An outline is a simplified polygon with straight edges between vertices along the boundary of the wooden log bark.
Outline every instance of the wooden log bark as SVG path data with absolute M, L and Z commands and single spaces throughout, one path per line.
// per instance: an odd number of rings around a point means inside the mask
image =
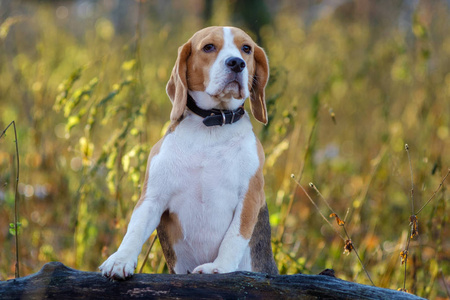
M 241 272 L 214 275 L 200 274 L 175 275 L 167 274 L 135 274 L 131 279 L 124 281 L 111 281 L 103 277 L 98 272 L 87 272 L 71 269 L 58 262 L 46 263 L 39 272 L 22 278 L 0 282 L 0 299 L 4 300 L 11 299 L 127 299 L 135 298 L 156 299 L 178 298 L 201 299 L 344 299 L 423 299 L 412 294 L 354 283 L 323 275 L 285 275 L 271 276 L 259 273 Z

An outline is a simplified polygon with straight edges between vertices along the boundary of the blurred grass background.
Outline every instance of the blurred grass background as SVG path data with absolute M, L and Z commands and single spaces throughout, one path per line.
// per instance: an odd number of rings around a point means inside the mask
M 73 268 L 94 271 L 118 247 L 139 194 L 149 149 L 163 135 L 171 107 L 165 92 L 165 86 L 176 58 L 177 48 L 199 29 L 211 25 L 232 25 L 245 29 L 264 47 L 270 60 L 271 78 L 266 92 L 270 121 L 266 127 L 255 123 L 255 131 L 262 141 L 266 152 L 266 196 L 271 214 L 274 251 L 282 274 L 304 273 L 316 274 L 325 268 L 333 268 L 340 278 L 370 285 L 356 256 L 343 254 L 344 241 L 330 228 L 291 178 L 294 173 L 327 217 L 330 213 L 308 184 L 312 181 L 343 220 L 346 215 L 346 228 L 376 286 L 396 289 L 403 287 L 404 273 L 399 254 L 405 247 L 409 231 L 411 177 L 404 145 L 409 145 L 414 176 L 414 203 L 416 212 L 432 195 L 450 167 L 450 3 L 446 1 L 273 1 L 220 1 L 206 0 L 186 1 L 24 1 L 0 0 L 0 131 L 15 119 L 18 128 L 20 159 L 20 260 L 22 276 L 38 271 L 44 263 L 57 260 Z M 445 298 L 449 296 L 450 274 L 449 184 L 447 180 L 432 202 L 419 214 L 419 236 L 411 241 L 406 276 L 406 289 L 427 298 Z M 14 237 L 9 231 L 9 224 L 14 222 L 15 147 L 13 131 L 9 130 L 0 142 L 0 280 L 14 277 Z M 143 272 L 168 272 L 157 241 L 151 251 Z M 147 242 L 139 260 L 139 269 L 148 246 Z

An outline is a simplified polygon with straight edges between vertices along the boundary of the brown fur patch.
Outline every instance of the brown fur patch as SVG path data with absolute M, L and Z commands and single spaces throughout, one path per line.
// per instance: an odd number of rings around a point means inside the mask
M 255 118 L 262 123 L 267 124 L 267 113 L 265 101 L 265 89 L 269 76 L 269 71 L 268 60 L 263 49 L 256 44 L 245 32 L 237 28 L 232 28 L 232 33 L 234 37 L 234 42 L 240 51 L 242 56 L 246 62 L 249 74 L 249 83 L 251 110 Z M 247 45 L 252 47 L 252 52 L 248 54 L 242 51 L 242 46 Z
M 262 169 L 264 162 L 264 152 L 261 143 L 257 139 L 257 144 L 258 156 L 260 161 L 260 165 L 254 176 L 250 180 L 248 189 L 246 195 L 244 199 L 241 217 L 240 232 L 243 237 L 247 239 L 251 238 L 258 216 L 260 209 L 264 206 L 265 202 L 264 187 L 264 179 Z
M 224 43 L 223 32 L 223 27 L 209 27 L 199 31 L 191 38 L 191 55 L 188 59 L 187 64 L 187 80 L 189 89 L 193 91 L 204 91 L 209 83 L 209 71 L 212 65 L 215 61 L 219 52 L 222 48 Z M 203 51 L 203 47 L 208 44 L 212 44 L 216 47 L 215 51 L 207 53 Z
M 262 48 L 256 45 L 255 44 L 254 52 L 255 70 L 254 75 L 252 79 L 252 87 L 250 91 L 250 99 L 251 109 L 252 113 L 257 120 L 264 124 L 267 124 L 267 111 L 265 101 L 265 88 L 268 81 L 269 75 L 269 69 L 267 56 Z
M 174 269 L 176 261 L 176 254 L 173 248 L 173 246 L 178 240 L 182 239 L 183 235 L 181 225 L 177 215 L 166 210 L 161 217 L 160 223 L 157 228 L 157 232 L 163 251 L 165 258 L 169 268 L 170 273 L 174 274 L 175 273 Z
M 171 133 L 175 131 L 176 127 L 180 124 L 183 119 L 183 117 L 180 118 L 176 121 L 172 121 L 167 130 L 165 134 L 165 136 L 166 136 Z
M 172 102 L 173 106 L 170 116 L 171 121 L 176 121 L 181 118 L 184 112 L 186 107 L 188 87 L 187 82 L 187 60 L 191 53 L 191 42 L 189 41 L 178 48 L 178 56 L 170 78 L 168 83 L 166 87 L 166 91 L 168 95 Z

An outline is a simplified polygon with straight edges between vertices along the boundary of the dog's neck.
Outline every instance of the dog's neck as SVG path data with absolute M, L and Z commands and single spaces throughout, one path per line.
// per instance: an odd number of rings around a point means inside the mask
M 243 104 L 234 110 L 228 110 L 212 109 L 206 110 L 199 107 L 193 97 L 188 93 L 187 102 L 187 106 L 189 110 L 198 115 L 204 118 L 203 121 L 204 124 L 209 127 L 212 126 L 222 126 L 226 124 L 232 124 L 240 120 L 245 113 L 244 109 Z

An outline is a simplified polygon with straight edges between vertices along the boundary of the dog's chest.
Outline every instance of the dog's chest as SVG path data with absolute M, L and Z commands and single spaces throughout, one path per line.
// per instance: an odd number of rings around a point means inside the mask
M 173 133 L 166 136 L 160 152 L 156 158 L 157 164 L 165 167 L 163 175 L 168 180 L 164 180 L 164 189 L 170 194 L 169 199 L 168 210 L 178 216 L 185 239 L 192 238 L 192 233 L 200 234 L 200 238 L 208 238 L 201 235 L 202 231 L 219 240 L 223 237 L 233 217 L 234 211 L 239 202 L 242 201 L 247 191 L 250 178 L 254 175 L 259 166 L 259 162 L 256 145 L 256 140 L 247 115 L 247 118 L 232 125 L 210 128 L 191 119 L 184 120 Z

